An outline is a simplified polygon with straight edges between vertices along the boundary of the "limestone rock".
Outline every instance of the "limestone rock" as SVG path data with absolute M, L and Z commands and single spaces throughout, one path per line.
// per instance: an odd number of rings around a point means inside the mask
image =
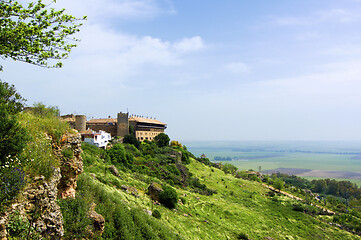
M 182 159 L 182 152 L 180 151 L 173 150 L 170 154 L 169 156 L 173 158 L 174 158 L 176 163 L 181 163 Z
M 105 221 L 104 217 L 96 212 L 95 209 L 96 204 L 94 203 L 93 203 L 90 210 L 89 215 L 89 216 L 92 221 L 92 222 L 94 229 L 94 233 L 100 234 L 100 236 L 103 232 L 105 227 Z
M 148 188 L 148 193 L 150 196 L 152 200 L 160 202 L 159 201 L 159 196 L 160 192 L 164 191 L 163 190 L 161 185 L 155 182 L 153 182 Z
M 134 196 L 138 198 L 140 197 L 139 194 L 138 190 L 135 188 L 130 186 L 122 185 L 121 184 L 121 188 L 128 193 L 130 193 Z
M 114 176 L 119 177 L 119 172 L 115 166 L 113 165 L 112 164 L 109 168 L 110 171 Z
M 76 182 L 78 177 L 83 171 L 83 162 L 81 156 L 81 138 L 80 134 L 70 134 L 63 140 L 61 147 L 57 147 L 54 151 L 61 160 L 61 173 L 62 177 L 58 186 L 59 192 L 58 194 L 60 198 L 75 198 L 75 190 L 77 186 Z M 70 159 L 63 156 L 61 151 L 64 149 L 72 149 L 74 157 Z

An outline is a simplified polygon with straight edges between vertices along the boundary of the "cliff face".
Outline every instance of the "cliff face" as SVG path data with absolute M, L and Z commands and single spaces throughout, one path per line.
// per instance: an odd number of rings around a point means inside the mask
M 48 237 L 52 239 L 61 239 L 64 233 L 63 224 L 63 218 L 59 206 L 56 201 L 58 197 L 62 198 L 75 197 L 76 182 L 78 175 L 82 173 L 83 169 L 82 159 L 80 155 L 81 151 L 81 139 L 79 134 L 68 134 L 62 138 L 60 145 L 53 143 L 53 149 L 56 157 L 60 159 L 60 168 L 55 168 L 52 178 L 46 181 L 44 176 L 39 176 L 29 180 L 30 182 L 16 200 L 0 218 L 0 240 L 6 240 L 11 230 L 5 228 L 13 223 L 15 218 L 23 227 L 23 230 L 27 232 L 26 235 L 31 234 L 40 235 L 44 237 Z M 63 154 L 64 149 L 71 149 L 70 157 Z
M 61 146 L 57 146 L 53 149 L 55 153 L 61 161 L 61 165 L 60 167 L 61 173 L 61 177 L 59 185 L 58 184 L 59 197 L 63 199 L 70 197 L 74 199 L 77 185 L 76 181 L 78 177 L 83 171 L 83 162 L 81 156 L 81 138 L 80 134 L 73 134 L 69 135 L 63 136 Z M 66 156 L 62 153 L 66 150 L 71 150 L 72 157 Z

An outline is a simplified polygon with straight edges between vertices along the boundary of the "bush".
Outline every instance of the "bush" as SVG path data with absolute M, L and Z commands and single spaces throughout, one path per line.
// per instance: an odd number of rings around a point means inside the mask
M 0 207 L 1 207 L 7 204 L 13 200 L 22 190 L 25 187 L 26 183 L 25 173 L 20 165 L 14 166 L 8 165 L 4 165 L 0 170 Z
M 182 162 L 185 164 L 189 164 L 190 162 L 190 160 L 189 155 L 187 151 L 182 151 Z
M 172 209 L 176 207 L 178 201 L 178 197 L 177 193 L 172 187 L 166 186 L 164 188 L 163 186 L 163 191 L 159 194 L 160 202 L 161 203 L 166 207 Z
M 161 214 L 157 209 L 152 212 L 152 216 L 158 219 L 162 218 L 161 217 Z
M 86 238 L 88 234 L 87 228 L 91 223 L 89 216 L 90 205 L 88 201 L 84 197 L 77 194 L 76 198 L 72 199 L 71 198 L 60 200 L 58 202 L 63 216 L 65 235 L 64 234 L 65 239 Z
M 128 134 L 126 135 L 125 135 L 123 139 L 123 143 L 131 144 L 135 146 L 137 148 L 139 148 L 141 143 L 140 142 L 133 134 Z
M 158 146 L 159 147 L 161 148 L 162 147 L 168 146 L 169 144 L 170 139 L 168 135 L 164 133 L 161 133 L 157 135 L 154 139 L 154 140 Z
M 4 165 L 5 160 L 9 155 L 14 157 L 20 153 L 26 145 L 26 144 L 29 139 L 27 132 L 18 122 L 16 115 L 9 115 L 4 106 L 0 106 L 0 162 L 0 166 Z
M 170 144 L 172 147 L 178 147 L 182 148 L 182 144 L 177 141 L 171 141 Z
M 28 219 L 26 218 L 22 218 L 19 212 L 15 211 L 10 215 L 6 226 L 6 230 L 7 230 L 9 235 L 9 239 L 40 239 L 39 235 L 36 231 L 30 224 Z
M 48 107 L 42 103 L 34 103 L 32 108 L 30 110 L 33 114 L 39 117 L 56 117 L 60 116 L 60 110 L 57 108 L 59 107 L 49 106 Z
M 232 173 L 230 174 L 234 175 L 238 169 L 233 165 L 229 163 L 225 163 L 222 168 L 222 169 L 226 174 L 228 173 Z
M 277 178 L 274 182 L 273 186 L 278 190 L 280 191 L 281 190 L 284 188 L 284 182 L 279 178 Z
M 115 144 L 112 148 L 106 151 L 106 157 L 115 165 L 119 165 L 123 166 L 127 168 L 131 168 L 134 161 L 134 158 L 132 154 L 125 151 L 124 146 L 120 144 Z

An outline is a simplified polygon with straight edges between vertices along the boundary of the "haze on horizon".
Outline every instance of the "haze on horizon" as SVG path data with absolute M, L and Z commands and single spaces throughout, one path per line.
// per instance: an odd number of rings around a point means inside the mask
M 156 118 L 168 124 L 167 133 L 176 140 L 361 140 L 361 19 L 361 0 L 286 1 L 282 0 L 249 2 L 233 0 L 217 1 L 147 0 L 59 0 L 52 6 L 58 9 L 64 7 L 69 13 L 79 17 L 87 14 L 88 18 L 77 37 L 82 39 L 65 62 L 63 69 L 46 69 L 10 60 L 0 60 L 5 69 L 0 74 L 1 80 L 14 84 L 19 92 L 28 100 L 28 105 L 37 102 L 59 107 L 62 113 L 85 114 L 89 117 L 115 117 L 119 111 Z

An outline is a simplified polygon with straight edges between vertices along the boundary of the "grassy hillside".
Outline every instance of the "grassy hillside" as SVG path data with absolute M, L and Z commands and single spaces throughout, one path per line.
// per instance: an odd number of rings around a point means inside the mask
M 76 199 L 58 200 L 64 220 L 65 239 L 263 239 L 267 237 L 274 239 L 361 239 L 358 235 L 350 233 L 330 223 L 335 221 L 335 217 L 321 214 L 309 206 L 302 203 L 301 210 L 294 207 L 301 205 L 297 201 L 281 195 L 276 195 L 260 182 L 238 178 L 219 169 L 207 159 L 196 158 L 181 145 L 159 147 L 153 142 L 144 142 L 137 147 L 130 144 L 115 144 L 110 150 L 103 150 L 87 144 L 82 144 L 84 171 L 79 177 Z M 2 191 L 3 199 L 1 204 L 3 212 L 17 197 L 24 187 L 21 176 L 27 175 L 28 184 L 32 184 L 38 176 L 42 175 L 47 179 L 51 179 L 54 168 L 62 163 L 54 156 L 52 149 L 70 129 L 56 118 L 56 112 L 39 107 L 33 109 L 40 111 L 21 113 L 20 123 L 29 133 L 30 138 L 23 153 L 19 156 L 24 170 L 16 179 L 13 173 L 2 170 L 3 176 L 11 176 L 17 184 L 12 184 L 14 191 L 9 193 Z M 164 205 L 152 200 L 148 193 L 148 188 L 154 181 L 165 188 L 170 187 L 176 191 L 178 201 L 175 208 L 168 208 Z M 89 214 L 93 209 L 105 218 L 104 232 L 98 231 Z M 344 214 L 339 216 L 336 222 L 349 223 L 360 220 L 355 216 Z M 311 215 L 303 212 L 306 208 Z
M 269 190 L 259 182 L 239 179 L 216 168 L 208 166 L 192 158 L 187 166 L 192 179 L 199 178 L 199 184 L 205 184 L 207 188 L 215 190 L 215 194 L 207 196 L 197 193 L 197 188 L 189 184 L 175 185 L 176 190 L 181 199 L 175 209 L 169 209 L 161 205 L 155 205 L 147 193 L 148 186 L 153 182 L 157 182 L 163 185 L 168 185 L 169 181 L 162 175 L 143 173 L 139 170 L 139 163 L 148 157 L 137 153 L 133 164 L 138 166 L 137 170 L 126 168 L 118 164 L 119 177 L 115 176 L 108 169 L 112 162 L 99 158 L 106 153 L 86 145 L 83 155 L 85 166 L 85 172 L 81 175 L 78 185 L 78 198 L 86 205 L 90 205 L 91 200 L 97 202 L 96 211 L 104 216 L 106 221 L 105 230 L 101 238 L 106 239 L 137 239 L 136 236 L 146 239 L 249 239 L 261 239 L 268 237 L 275 239 L 360 239 L 360 237 L 326 223 L 332 221 L 332 216 L 325 216 L 319 215 L 311 216 L 302 212 L 293 210 L 296 201 L 285 196 L 277 195 L 272 197 L 268 196 Z M 70 231 L 74 222 L 70 221 L 66 226 L 68 237 L 75 233 Z M 146 212 L 156 212 L 156 209 L 161 214 L 160 220 L 150 215 Z M 64 202 L 62 206 L 65 210 L 70 203 Z M 165 163 L 169 166 L 174 163 Z

